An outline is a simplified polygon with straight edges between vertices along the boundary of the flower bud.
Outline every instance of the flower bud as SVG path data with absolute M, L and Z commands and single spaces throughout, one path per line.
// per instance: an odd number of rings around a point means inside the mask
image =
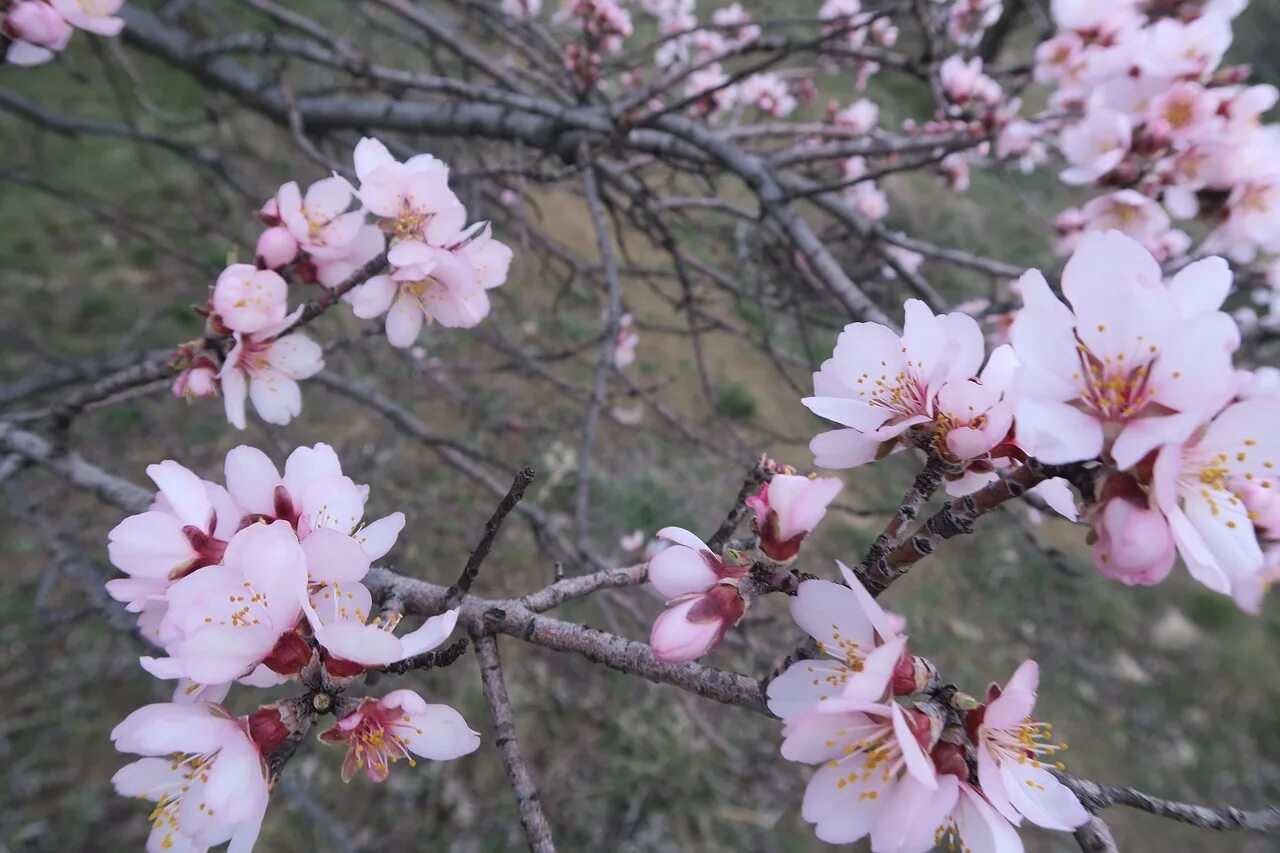
M 824 517 L 828 506 L 842 487 L 841 481 L 835 478 L 808 478 L 803 476 L 778 474 L 769 482 L 762 485 L 759 494 L 748 498 L 746 503 L 755 513 L 754 525 L 760 538 L 760 551 L 777 562 L 784 563 L 794 559 L 805 537 Z
M 14 5 L 4 19 L 0 31 L 14 39 L 24 41 L 36 46 L 55 50 L 59 50 L 65 46 L 71 34 L 71 27 L 61 15 L 50 5 L 34 0 L 25 0 Z
M 727 629 L 741 618 L 747 606 L 734 583 L 722 583 L 706 593 L 689 595 L 679 600 L 660 615 L 653 625 L 650 641 L 656 660 L 666 663 L 682 663 L 698 659 L 712 650 L 720 643 Z
M 255 259 L 258 266 L 265 269 L 277 270 L 292 262 L 296 258 L 299 247 L 297 241 L 285 227 L 281 225 L 269 228 L 260 235 L 255 248 Z
M 217 397 L 219 386 L 216 369 L 208 359 L 203 359 L 179 374 L 172 386 L 172 392 L 176 397 L 185 398 Z
M 1092 549 L 1095 564 L 1104 575 L 1130 585 L 1156 585 L 1167 577 L 1175 561 L 1176 548 L 1168 523 L 1160 512 L 1139 506 L 1127 498 L 1117 497 L 1107 501 L 1094 521 L 1094 529 L 1098 538 Z

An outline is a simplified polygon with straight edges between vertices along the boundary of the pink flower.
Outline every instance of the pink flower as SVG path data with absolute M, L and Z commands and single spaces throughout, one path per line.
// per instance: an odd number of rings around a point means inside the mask
M 973 101 L 995 104 L 1001 100 L 1002 94 L 998 83 L 983 73 L 983 60 L 979 57 L 974 57 L 966 62 L 958 53 L 943 60 L 938 70 L 940 83 L 948 98 L 955 104 L 963 106 Z
M 229 718 L 221 708 L 202 704 L 150 704 L 133 712 L 111 732 L 111 738 L 117 750 L 146 756 L 118 770 L 111 780 L 118 794 L 154 801 L 156 805 L 151 815 L 152 828 L 147 850 L 194 851 L 229 842 L 228 853 L 249 853 L 256 842 L 269 797 L 268 771 L 259 745 L 251 738 L 246 720 Z
M 970 727 L 976 722 L 976 733 L 971 736 L 977 744 L 978 775 L 981 788 L 991 805 L 1016 826 L 1023 818 L 1048 829 L 1070 831 L 1087 821 L 1088 814 L 1072 792 L 1058 781 L 1041 757 L 1053 756 L 1064 746 L 1044 742 L 1053 727 L 1031 720 L 1038 683 L 1038 665 L 1029 659 L 1019 667 L 1003 690 L 980 711 L 970 712 L 968 723 Z
M 1229 19 L 1216 15 L 1204 15 L 1188 23 L 1168 17 L 1162 18 L 1144 31 L 1145 43 L 1138 57 L 1139 66 L 1147 73 L 1157 77 L 1199 76 L 1217 67 L 1231 44 L 1232 34 Z
M 657 531 L 656 538 L 673 543 L 651 559 L 648 568 L 648 579 L 658 593 L 670 600 L 693 593 L 701 593 L 710 590 L 723 580 L 741 578 L 747 573 L 742 566 L 727 564 L 693 533 L 678 527 L 667 527 Z
M 357 195 L 369 211 L 380 218 L 382 229 L 395 238 L 418 240 L 433 246 L 445 246 L 454 241 L 465 223 L 466 210 L 449 188 L 447 167 L 439 160 L 428 154 L 417 155 L 404 163 L 397 162 L 381 142 L 372 138 L 364 138 L 357 144 L 354 155 L 355 168 L 360 185 Z
M 1061 135 L 1062 152 L 1072 167 L 1061 173 L 1061 179 L 1067 184 L 1084 184 L 1093 182 L 1114 170 L 1123 160 L 1130 148 L 1132 140 L 1132 127 L 1128 117 L 1120 112 L 1103 108 L 1090 109 L 1084 119 L 1066 128 Z
M 632 315 L 628 313 L 619 318 L 619 329 L 617 333 L 615 349 L 613 355 L 614 366 L 618 368 L 624 368 L 634 363 L 636 359 L 636 351 L 639 335 L 631 328 L 633 321 Z
M 335 288 L 358 270 L 371 261 L 386 249 L 386 236 L 377 226 L 365 224 L 357 231 L 345 254 L 331 259 L 316 260 L 316 282 L 327 288 Z
M 261 269 L 249 264 L 232 264 L 220 274 L 215 284 L 212 299 L 212 307 L 228 328 L 236 332 L 253 333 L 279 323 L 287 314 L 287 284 L 277 273 L 269 269 Z
M 802 810 L 804 820 L 815 824 L 815 833 L 820 840 L 836 844 L 849 844 L 871 835 L 871 850 L 882 853 L 903 849 L 910 835 L 924 825 L 931 828 L 940 825 L 953 808 L 957 794 L 954 786 L 941 787 L 929 752 L 932 737 L 929 719 L 917 710 L 905 710 L 895 702 L 884 704 L 859 697 L 836 696 L 814 709 L 784 718 L 782 755 L 789 760 L 821 765 L 806 787 Z M 850 687 L 870 676 L 860 672 L 850 679 Z
M 775 561 L 787 562 L 795 558 L 805 537 L 813 530 L 826 514 L 827 507 L 844 485 L 836 478 L 811 478 L 802 476 L 778 474 L 769 482 L 763 484 L 758 494 L 747 499 L 746 503 L 755 513 L 754 526 L 760 538 L 759 549 Z
M 265 230 L 259 237 L 255 249 L 255 262 L 264 269 L 277 270 L 293 262 L 299 252 L 299 244 L 291 232 L 285 226 L 275 226 Z
M 751 75 L 739 85 L 738 92 L 739 102 L 746 106 L 752 106 L 768 115 L 779 118 L 788 116 L 797 107 L 797 101 L 790 93 L 784 80 L 776 74 L 769 73 Z
M 1088 229 L 1099 231 L 1118 231 L 1134 239 L 1153 252 L 1169 229 L 1170 223 L 1169 217 L 1155 201 L 1134 190 L 1124 189 L 1092 199 L 1081 210 Z
M 858 580 L 843 564 L 839 564 L 848 586 L 822 580 L 803 581 L 789 604 L 793 620 L 817 641 L 819 649 L 828 658 L 798 661 L 769 683 L 767 692 L 769 711 L 784 719 L 806 712 L 844 693 L 855 673 L 869 672 L 876 676 L 859 681 L 857 689 L 864 700 L 875 702 L 884 699 L 894 672 L 906 652 L 905 638 L 899 636 L 902 626 L 882 610 Z
M 209 356 L 199 356 L 193 361 L 192 366 L 182 371 L 171 386 L 172 393 L 179 398 L 192 398 L 215 397 L 219 394 L 218 367 Z
M 369 780 L 380 783 L 388 778 L 390 765 L 405 758 L 411 766 L 415 766 L 414 755 L 434 761 L 447 761 L 472 753 L 479 747 L 479 734 L 472 731 L 458 712 L 447 705 L 429 705 L 414 691 L 403 689 L 391 692 L 379 700 L 364 698 L 356 710 L 340 719 L 336 725 L 319 736 L 325 743 L 347 743 L 348 749 L 341 771 L 343 782 L 348 781 L 362 765 Z
M 1092 549 L 1094 563 L 1104 575 L 1131 585 L 1155 585 L 1164 580 L 1172 569 L 1176 554 L 1174 539 L 1168 523 L 1160 512 L 1147 507 L 1145 495 L 1137 501 L 1124 496 L 1113 497 L 1103 504 L 1093 523 L 1097 540 Z
M 456 624 L 459 612 L 457 608 L 426 620 L 421 627 L 400 637 L 393 633 L 400 620 L 398 616 L 387 619 L 376 617 L 370 623 L 372 600 L 367 588 L 360 584 L 345 586 L 336 584 L 315 596 L 304 609 L 317 641 L 329 657 L 364 667 L 380 667 L 416 656 L 436 648 L 448 638 Z
M 666 663 L 682 663 L 698 659 L 711 651 L 722 641 L 727 629 L 737 623 L 745 612 L 746 606 L 735 583 L 730 581 L 714 586 L 706 593 L 694 593 L 678 597 L 655 621 L 651 632 L 650 645 L 657 660 Z
M 340 461 L 331 446 L 322 443 L 295 449 L 287 459 L 283 478 L 265 453 L 250 446 L 238 446 L 226 454 L 225 473 L 228 493 L 251 519 L 268 521 L 283 520 L 293 526 L 307 554 L 312 583 L 359 581 L 365 572 L 339 567 L 363 564 L 364 568 L 390 551 L 405 523 L 404 513 L 395 512 L 369 524 L 361 524 L 369 486 L 358 485 L 342 472 Z M 363 557 L 337 538 L 340 537 L 359 546 Z
M 221 684 L 249 674 L 259 664 L 268 659 L 283 635 L 291 634 L 301 618 L 307 597 L 308 577 L 306 555 L 288 523 L 279 521 L 269 524 L 252 524 L 231 537 L 221 565 L 208 567 L 177 582 L 167 592 L 166 632 L 177 638 L 165 646 L 171 657 L 160 659 L 145 657 L 141 660 L 148 671 L 160 678 L 184 677 L 199 684 Z
M 251 334 L 234 333 L 234 344 L 219 374 L 228 421 L 239 430 L 245 427 L 245 398 L 251 399 L 258 414 L 265 422 L 285 425 L 301 411 L 301 398 L 298 380 L 309 378 L 324 368 L 321 348 L 304 334 L 294 333 L 278 338 L 273 336 L 291 324 L 293 317 L 287 317 L 280 322 Z
M 159 490 L 148 512 L 128 516 L 108 533 L 108 557 L 113 565 L 129 577 L 109 580 L 105 587 L 113 598 L 126 604 L 129 611 L 143 614 L 140 621 L 152 636 L 165 609 L 165 595 L 173 582 L 202 568 L 220 563 L 229 540 L 237 528 L 240 514 L 224 488 L 201 479 L 177 462 L 171 460 L 148 466 L 147 473 Z
M 1135 19 L 1139 0 L 1066 0 L 1052 0 L 1051 6 L 1054 20 L 1064 30 L 1088 31 L 1097 30 L 1112 31 Z
M 818 435 L 810 444 L 818 467 L 852 469 L 899 448 L 901 437 L 910 428 L 933 421 L 935 393 L 947 382 L 972 379 L 982 362 L 984 346 L 982 333 L 974 319 L 959 312 L 937 317 L 922 301 L 908 299 L 903 336 L 875 323 L 850 323 L 840 335 L 833 355 L 814 376 L 815 396 L 801 400 L 813 413 L 848 427 Z
M 1154 133 L 1176 140 L 1193 139 L 1209 130 L 1212 125 L 1217 105 L 1202 85 L 1189 82 L 1175 82 L 1152 100 L 1148 119 Z
M 1119 469 L 1128 469 L 1162 444 L 1181 441 L 1220 403 L 1221 390 L 1232 386 L 1231 354 L 1239 343 L 1235 322 L 1218 310 L 1231 284 L 1231 271 L 1220 258 L 1209 258 L 1187 266 L 1166 286 L 1159 267 L 1148 251 L 1129 237 L 1113 232 L 1086 232 L 1063 272 L 1063 291 L 1072 307 L 1061 304 L 1038 271 L 1029 271 L 1019 282 L 1024 305 L 1011 327 L 1012 344 L 1021 364 L 1015 376 L 1017 440 L 1030 454 L 1052 465 L 1087 460 L 1109 451 Z
M 456 256 L 475 271 L 478 283 L 487 291 L 506 283 L 514 253 L 508 246 L 492 237 L 490 223 L 482 222 L 469 227 L 455 246 L 450 247 Z
M 333 259 L 344 256 L 364 222 L 364 214 L 360 211 L 347 212 L 352 200 L 351 185 L 342 178 L 330 177 L 316 182 L 309 187 L 304 198 L 296 182 L 289 182 L 279 188 L 276 197 L 278 215 L 284 226 L 306 252 L 318 260 Z
M 1073 74 L 1084 46 L 1080 37 L 1074 32 L 1067 31 L 1059 33 L 1052 38 L 1040 43 L 1035 50 L 1035 78 L 1037 82 L 1045 84 L 1064 81 Z
M 1250 484 L 1269 489 L 1280 461 L 1280 435 L 1272 426 L 1280 415 L 1280 396 L 1260 396 L 1229 405 L 1204 428 L 1184 443 L 1172 443 L 1161 449 L 1156 459 L 1153 480 L 1154 503 L 1168 520 L 1178 550 L 1193 578 L 1215 591 L 1247 600 L 1266 564 L 1250 509 L 1241 496 Z
M 34 65 L 50 60 L 54 52 L 62 50 L 70 38 L 72 30 L 65 19 L 48 4 L 34 0 L 23 0 L 14 5 L 0 23 L 0 32 L 14 40 L 6 52 L 5 61 L 15 65 Z
M 438 248 L 416 240 L 403 240 L 391 248 L 388 258 L 394 268 L 392 274 L 375 276 L 351 292 L 349 300 L 356 315 L 368 319 L 387 313 L 386 330 L 388 340 L 393 346 L 407 348 L 415 342 L 425 322 L 433 320 L 448 328 L 468 328 L 477 325 L 490 311 L 490 302 L 473 266 L 446 249 Z
M 104 36 L 116 36 L 121 32 L 125 22 L 114 14 L 123 6 L 124 0 L 48 0 L 53 8 L 72 26 L 82 30 Z
M 863 98 L 836 113 L 833 117 L 834 123 L 838 126 L 847 128 L 856 133 L 861 134 L 870 132 L 876 126 L 879 116 L 879 106 L 867 99 Z

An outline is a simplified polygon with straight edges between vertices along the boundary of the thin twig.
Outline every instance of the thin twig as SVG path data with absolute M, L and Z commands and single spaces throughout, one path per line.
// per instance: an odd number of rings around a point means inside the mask
M 530 466 L 526 466 L 517 473 L 507 493 L 502 499 L 485 525 L 483 534 L 469 557 L 463 570 L 457 581 L 449 588 L 445 608 L 452 609 L 458 605 L 468 593 L 506 517 L 522 498 L 525 491 L 535 478 L 535 470 Z

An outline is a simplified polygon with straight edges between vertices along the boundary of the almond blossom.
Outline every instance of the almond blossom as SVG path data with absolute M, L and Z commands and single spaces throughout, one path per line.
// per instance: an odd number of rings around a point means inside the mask
M 429 154 L 418 155 L 403 163 L 397 161 L 379 140 L 366 137 L 357 144 L 354 155 L 355 170 L 360 183 L 357 194 L 367 210 L 380 219 L 380 227 L 392 237 L 419 240 L 433 246 L 446 245 L 454 240 L 465 224 L 466 210 L 448 186 L 448 170 L 444 163 Z
M 1040 757 L 1051 757 L 1066 746 L 1047 742 L 1053 726 L 1032 720 L 1039 675 L 1037 662 L 1028 660 L 1019 667 L 1004 688 L 981 709 L 969 713 L 966 724 L 974 730 L 973 738 L 977 746 L 978 777 L 981 789 L 992 806 L 1016 826 L 1023 818 L 1048 829 L 1070 831 L 1087 821 L 1089 816 L 1074 794 L 1052 774 L 1050 767 L 1062 768 L 1060 764 L 1046 764 Z
M 51 6 L 39 0 L 22 0 L 10 8 L 0 23 L 0 32 L 12 39 L 4 58 L 7 63 L 22 66 L 36 65 L 50 60 L 56 52 L 65 49 L 73 30 L 64 17 Z
M 281 224 L 267 229 L 261 234 L 256 242 L 254 256 L 256 264 L 263 269 L 278 270 L 292 263 L 296 258 L 300 249 L 299 243 L 289 230 Z
M 1097 511 L 1092 524 L 1096 540 L 1091 551 L 1095 564 L 1104 575 L 1131 585 L 1154 585 L 1163 581 L 1172 569 L 1176 555 L 1174 537 L 1167 521 L 1159 511 L 1150 507 L 1146 495 L 1137 489 L 1137 494 L 1114 496 L 1105 501 Z
M 304 608 L 316 640 L 326 653 L 326 661 L 336 659 L 338 663 L 330 668 L 347 674 L 341 663 L 356 664 L 358 668 L 386 666 L 429 651 L 437 647 L 447 639 L 456 624 L 459 612 L 456 608 L 428 619 L 417 629 L 397 638 L 393 632 L 400 622 L 399 615 L 389 618 L 373 617 L 371 622 L 372 597 L 362 584 L 346 585 L 334 583 L 317 593 Z
M 269 269 L 261 269 L 249 264 L 232 264 L 220 274 L 214 286 L 211 304 L 224 325 L 235 332 L 253 333 L 280 323 L 287 314 L 287 284 L 280 275 Z
M 1245 490 L 1251 485 L 1270 490 L 1280 461 L 1280 436 L 1270 426 L 1280 414 L 1280 396 L 1269 395 L 1251 398 L 1228 406 L 1184 443 L 1172 443 L 1162 448 L 1156 458 L 1152 481 L 1152 501 L 1168 521 L 1178 551 L 1193 578 L 1215 591 L 1234 595 L 1241 604 L 1256 607 L 1257 578 L 1266 566 L 1253 512 L 1245 501 Z
M 349 245 L 346 253 L 338 257 L 315 261 L 315 281 L 326 288 L 335 288 L 362 267 L 373 260 L 386 250 L 386 236 L 376 225 L 366 224 L 359 229 Z
M 830 843 L 851 843 L 869 835 L 874 853 L 886 853 L 902 849 L 917 819 L 927 826 L 938 826 L 955 805 L 955 788 L 940 788 L 931 755 L 931 726 L 928 716 L 915 709 L 906 709 L 891 700 L 884 702 L 895 665 L 906 644 L 900 637 L 877 649 L 866 658 L 867 669 L 849 675 L 842 691 L 807 710 L 784 717 L 782 755 L 789 760 L 822 765 L 807 784 L 802 809 L 803 819 L 814 824 L 816 837 Z
M 275 198 L 278 215 L 284 226 L 306 252 L 317 259 L 336 258 L 344 255 L 364 222 L 363 211 L 348 211 L 352 201 L 352 191 L 349 183 L 342 178 L 329 177 L 312 184 L 303 197 L 297 182 L 289 182 L 280 187 Z
M 227 420 L 239 430 L 246 427 L 245 408 L 246 399 L 251 400 L 259 416 L 266 422 L 281 425 L 286 424 L 301 411 L 301 393 L 297 382 L 317 374 L 324 366 L 321 348 L 306 335 L 295 333 L 275 337 L 294 322 L 291 315 L 278 323 L 249 334 L 234 332 L 234 343 L 219 373 Z
M 967 381 L 976 375 L 984 354 L 983 334 L 974 319 L 960 312 L 936 316 L 922 301 L 906 301 L 906 320 L 901 337 L 886 327 L 872 323 L 850 323 L 840 335 L 833 354 L 814 375 L 815 396 L 801 400 L 813 413 L 848 427 L 818 435 L 810 444 L 817 466 L 829 468 L 853 468 L 898 450 L 908 429 L 934 421 L 936 392 L 948 381 Z
M 232 718 L 216 705 L 171 704 L 151 704 L 134 711 L 110 733 L 117 750 L 145 756 L 119 770 L 111 780 L 118 794 L 156 802 L 151 815 L 152 828 L 147 850 L 199 851 L 229 841 L 228 853 L 247 853 L 253 849 L 269 799 L 268 773 L 262 750 L 251 737 L 247 720 Z
M 775 561 L 786 562 L 794 559 L 804 539 L 825 516 L 827 507 L 844 485 L 836 478 L 813 478 L 795 475 L 777 474 L 769 482 L 763 483 L 758 494 L 747 498 L 746 505 L 754 511 L 754 527 L 758 533 L 760 550 Z
M 648 570 L 649 581 L 668 601 L 669 607 L 656 619 L 651 632 L 650 644 L 657 659 L 669 663 L 678 663 L 696 659 L 706 654 L 721 642 L 727 629 L 736 623 L 745 612 L 746 606 L 739 593 L 737 582 L 747 575 L 744 566 L 727 563 L 697 536 L 682 528 L 668 527 L 657 532 L 656 536 L 673 544 L 650 559 Z
M 474 267 L 454 253 L 417 240 L 405 240 L 392 247 L 387 256 L 394 269 L 390 274 L 375 276 L 349 293 L 349 300 L 356 315 L 363 318 L 373 318 L 386 313 L 386 331 L 389 343 L 405 349 L 413 344 L 427 321 L 435 321 L 448 328 L 468 328 L 476 325 L 489 313 L 490 301 Z
M 891 677 L 905 650 L 905 639 L 900 636 L 902 626 L 879 606 L 853 574 L 842 564 L 838 564 L 847 585 L 821 580 L 808 580 L 801 583 L 790 603 L 792 619 L 816 641 L 819 650 L 827 659 L 799 660 L 769 683 L 767 693 L 770 712 L 784 719 L 806 712 L 842 693 L 853 674 L 878 667 L 868 667 L 868 656 L 889 645 L 897 650 L 882 661 L 888 664 Z M 867 697 L 870 702 L 883 698 L 883 693 Z
M 1089 111 L 1083 121 L 1064 130 L 1061 135 L 1062 152 L 1071 166 L 1061 174 L 1061 179 L 1067 184 L 1082 184 L 1089 183 L 1111 172 L 1121 163 L 1128 152 L 1132 138 L 1132 128 L 1129 118 L 1124 114 L 1114 110 L 1094 109 Z
M 110 580 L 105 586 L 112 598 L 126 603 L 128 611 L 140 613 L 140 626 L 153 638 L 158 637 L 158 623 L 165 611 L 165 594 L 174 582 L 203 567 L 221 563 L 229 539 L 237 529 L 240 514 L 225 489 L 198 476 L 172 460 L 148 466 L 147 473 L 159 490 L 149 510 L 126 518 L 108 533 L 108 557 L 113 565 L 129 577 Z
M 185 677 L 199 684 L 221 684 L 246 675 L 269 657 L 282 636 L 290 634 L 300 621 L 307 596 L 308 576 L 306 555 L 288 522 L 277 521 L 270 524 L 252 524 L 236 534 L 227 545 L 222 564 L 203 569 L 176 582 L 166 593 L 168 608 L 161 632 L 176 638 L 166 643 L 169 658 L 142 658 L 151 673 L 163 678 Z
M 1222 259 L 1209 258 L 1187 266 L 1166 286 L 1159 266 L 1147 250 L 1127 236 L 1113 231 L 1105 233 L 1087 232 L 1063 272 L 1063 291 L 1072 308 L 1056 299 L 1040 272 L 1031 270 L 1018 282 L 1025 306 L 1016 316 L 1011 330 L 1012 344 L 1021 364 L 1015 376 L 1018 441 L 1030 454 L 1050 464 L 1090 460 L 1107 451 L 1121 470 L 1129 468 L 1162 444 L 1184 440 L 1214 407 L 1222 389 L 1232 385 L 1231 355 L 1239 343 L 1235 323 L 1218 309 L 1230 288 L 1231 273 Z
M 362 767 L 370 781 L 381 782 L 388 778 L 390 765 L 404 758 L 415 767 L 414 756 L 436 761 L 447 761 L 472 753 L 479 747 L 480 739 L 457 711 L 446 705 L 429 705 L 414 691 L 404 689 L 393 691 L 380 699 L 364 698 L 354 711 L 342 717 L 333 728 L 320 734 L 321 740 L 333 744 L 347 743 L 347 752 L 340 772 L 345 783 Z
M 728 629 L 737 623 L 745 613 L 746 604 L 735 584 L 719 584 L 702 593 L 690 593 L 673 600 L 670 605 L 655 621 L 651 631 L 650 644 L 656 659 L 665 663 L 681 663 L 695 660 L 707 654 L 719 645 Z

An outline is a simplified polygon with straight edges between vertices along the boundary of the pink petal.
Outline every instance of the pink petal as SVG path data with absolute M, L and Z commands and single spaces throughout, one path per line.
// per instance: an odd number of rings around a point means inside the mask
M 470 728 L 459 713 L 448 705 L 436 704 L 427 706 L 425 712 L 412 715 L 406 727 L 401 727 L 398 732 L 405 740 L 410 751 L 424 758 L 439 761 L 451 760 L 474 752 L 480 745 L 480 736 Z

